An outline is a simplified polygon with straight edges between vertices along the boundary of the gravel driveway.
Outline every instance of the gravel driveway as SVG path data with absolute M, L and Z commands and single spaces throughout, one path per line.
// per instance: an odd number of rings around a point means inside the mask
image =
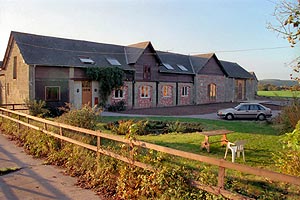
M 209 115 L 207 116 L 212 115 L 216 116 L 216 114 L 219 109 L 226 108 L 234 107 L 240 103 L 215 103 L 211 104 L 194 105 L 186 106 L 166 107 L 156 108 L 134 109 L 118 112 L 122 115 L 123 114 L 129 115 L 127 114 L 134 115 L 147 115 L 168 116 L 184 116 Z M 281 106 L 269 104 L 267 104 L 261 103 L 263 104 L 275 111 L 276 110 L 281 110 Z

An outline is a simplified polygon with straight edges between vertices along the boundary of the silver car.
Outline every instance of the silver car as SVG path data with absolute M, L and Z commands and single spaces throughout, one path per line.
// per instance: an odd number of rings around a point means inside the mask
M 264 106 L 258 103 L 240 103 L 239 105 L 233 108 L 223 109 L 219 110 L 217 113 L 218 116 L 222 118 L 224 118 L 228 120 L 231 120 L 235 118 L 252 118 L 257 119 L 262 121 L 263 120 L 272 116 L 272 112 L 271 109 Z

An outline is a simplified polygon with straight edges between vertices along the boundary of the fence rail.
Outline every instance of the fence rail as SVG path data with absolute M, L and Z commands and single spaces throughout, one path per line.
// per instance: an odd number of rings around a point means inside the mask
M 258 176 L 275 181 L 284 182 L 300 186 L 300 177 L 293 176 L 279 173 L 264 169 L 256 168 L 235 163 L 230 162 L 223 159 L 219 159 L 186 152 L 141 141 L 125 139 L 120 136 L 103 133 L 99 131 L 94 131 L 47 120 L 22 113 L 2 108 L 0 108 L 0 117 L 16 122 L 20 126 L 21 125 L 26 126 L 32 129 L 37 130 L 70 143 L 75 144 L 93 151 L 97 152 L 97 156 L 104 154 L 147 170 L 154 171 L 154 169 L 151 165 L 134 160 L 132 157 L 128 158 L 108 150 L 103 149 L 100 144 L 101 138 L 105 138 L 111 140 L 136 146 L 165 153 L 167 154 L 189 159 L 216 166 L 219 168 L 218 173 L 218 182 L 217 186 L 212 186 L 204 185 L 196 181 L 191 181 L 192 185 L 198 188 L 217 195 L 222 195 L 225 197 L 232 199 L 250 199 L 238 194 L 232 193 L 224 189 L 224 182 L 226 174 L 225 171 L 229 169 Z M 64 130 L 69 130 L 97 137 L 97 146 L 92 145 L 81 142 L 68 137 L 64 136 Z M 59 134 L 47 130 L 48 125 L 59 128 Z M 31 122 L 34 121 L 44 124 L 44 127 L 39 127 Z M 21 117 L 28 119 L 22 122 Z M 11 117 L 12 114 L 18 117 L 17 118 Z
M 28 109 L 25 104 L 20 104 L 22 103 L 18 104 L 1 104 L 0 107 L 2 107 L 13 110 L 28 110 Z

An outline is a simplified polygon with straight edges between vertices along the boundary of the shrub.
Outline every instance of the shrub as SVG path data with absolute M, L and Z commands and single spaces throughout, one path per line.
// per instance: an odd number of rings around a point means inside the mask
M 59 141 L 51 136 L 50 136 L 39 131 L 30 130 L 29 132 L 28 130 L 26 136 L 25 134 L 24 143 L 24 147 L 27 152 L 35 157 L 39 158 L 41 157 L 45 157 L 49 155 L 53 152 L 59 149 L 60 145 Z
M 282 126 L 282 130 L 281 131 L 282 133 L 291 132 L 294 128 L 295 130 L 296 125 L 300 119 L 300 100 L 299 100 L 295 98 L 294 99 L 290 105 L 284 107 L 279 117 L 279 124 L 283 125 Z
M 280 168 L 281 171 L 295 176 L 300 176 L 300 119 L 294 131 L 289 133 L 285 134 L 282 140 L 283 146 L 283 150 L 277 154 L 274 155 L 275 161 L 276 161 L 276 165 Z
M 111 105 L 108 105 L 107 109 L 109 110 L 107 111 L 114 112 L 121 111 L 125 111 L 126 109 L 126 104 L 125 106 L 126 102 L 123 100 L 116 102 Z
M 34 100 L 30 100 L 26 99 L 25 101 L 25 105 L 29 110 L 29 114 L 35 116 L 41 117 L 45 117 L 48 113 L 49 115 L 49 111 L 50 110 L 46 109 L 46 102 L 41 100 L 38 101 Z
M 174 132 L 189 133 L 191 132 L 202 131 L 203 127 L 200 123 L 178 122 L 180 121 L 172 122 L 161 121 L 149 120 L 120 120 L 120 121 L 108 123 L 104 128 L 110 130 L 114 133 L 121 135 L 125 135 L 130 132 L 132 132 L 137 135 L 158 134 L 164 134 Z
M 117 125 L 112 127 L 112 129 L 111 129 L 113 133 L 120 135 L 127 135 L 129 133 L 130 127 L 134 122 L 131 120 L 121 120 L 119 121 L 118 121 Z
M 88 105 L 84 105 L 81 109 L 74 109 L 70 106 L 71 107 L 70 109 L 66 108 L 64 109 L 65 113 L 58 118 L 57 117 L 56 121 L 83 128 L 94 130 L 96 126 L 97 118 L 100 112 L 100 110 L 96 108 L 97 107 L 92 108 Z

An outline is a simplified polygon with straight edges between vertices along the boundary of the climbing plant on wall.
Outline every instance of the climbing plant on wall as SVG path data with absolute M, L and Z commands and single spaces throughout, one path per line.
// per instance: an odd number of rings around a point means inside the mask
M 93 80 L 98 81 L 99 83 L 100 104 L 100 105 L 104 105 L 107 101 L 109 96 L 114 89 L 123 86 L 123 82 L 124 72 L 122 69 L 115 67 L 106 67 L 102 68 L 98 67 L 91 67 L 86 69 L 86 72 L 87 76 Z

